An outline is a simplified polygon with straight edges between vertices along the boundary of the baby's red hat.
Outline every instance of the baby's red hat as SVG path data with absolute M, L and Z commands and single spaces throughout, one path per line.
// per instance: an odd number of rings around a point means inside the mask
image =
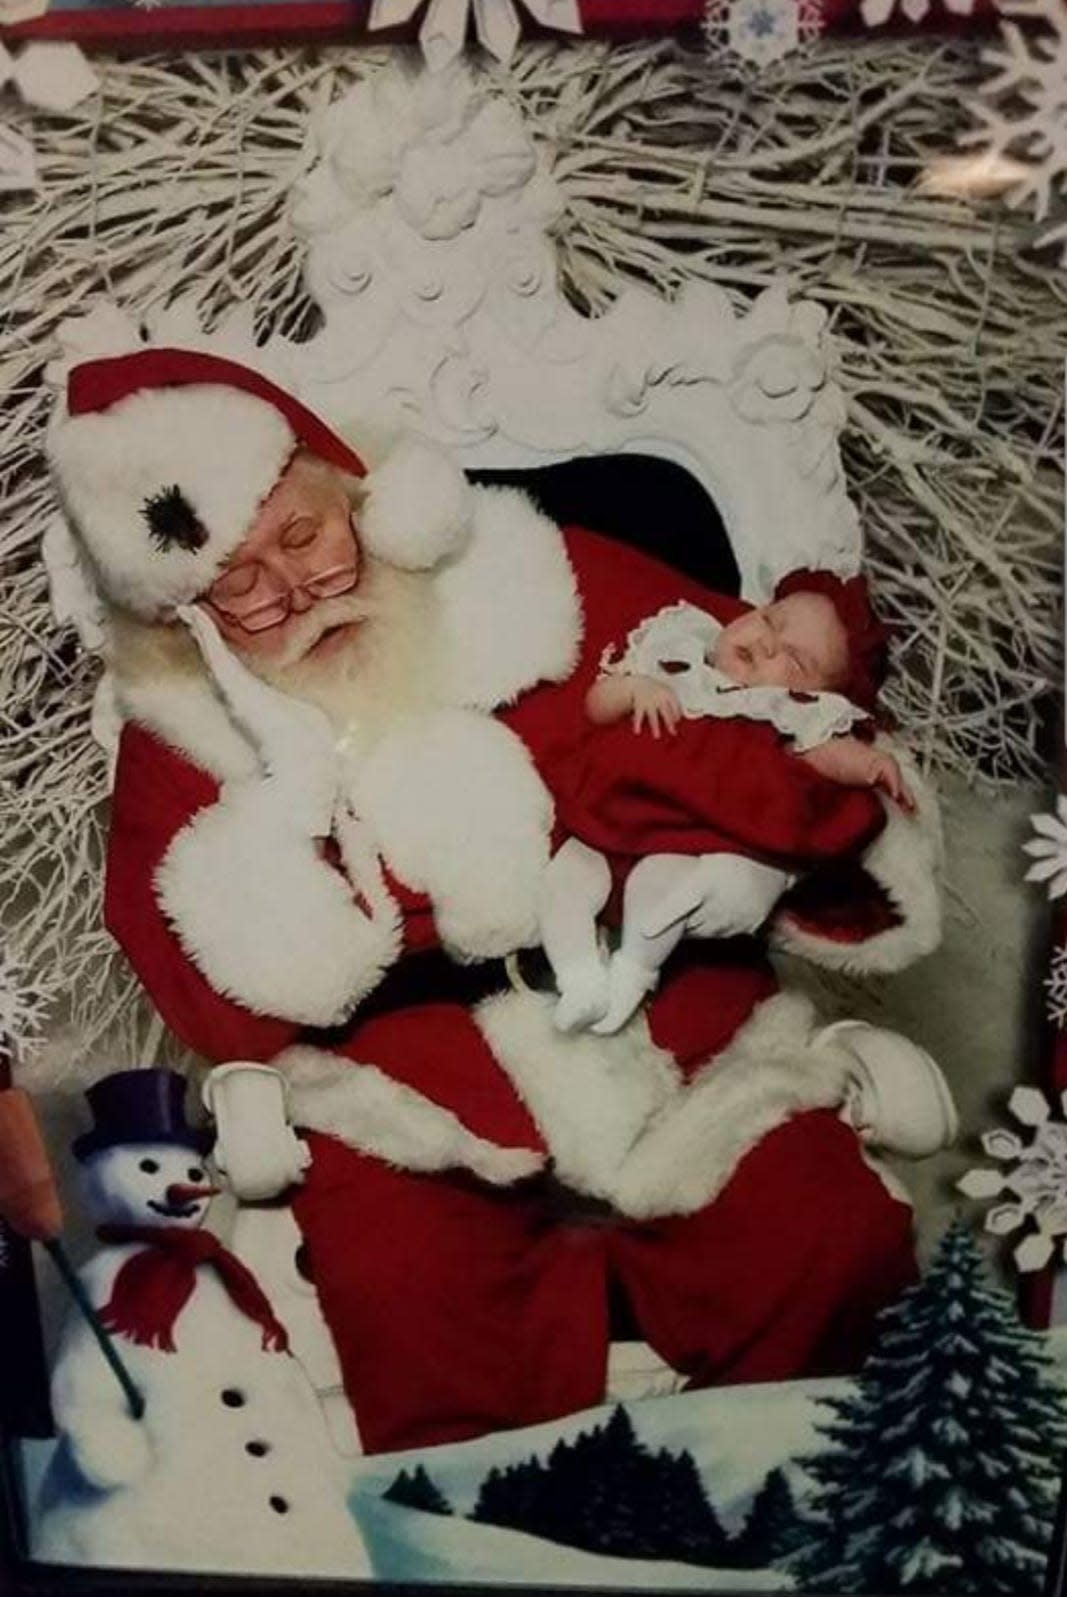
M 844 579 L 829 571 L 804 568 L 790 573 L 779 582 L 775 591 L 776 600 L 801 592 L 817 593 L 831 600 L 847 633 L 849 656 L 848 676 L 839 691 L 859 708 L 873 715 L 879 692 L 887 675 L 889 634 L 871 607 L 867 579 L 860 575 Z

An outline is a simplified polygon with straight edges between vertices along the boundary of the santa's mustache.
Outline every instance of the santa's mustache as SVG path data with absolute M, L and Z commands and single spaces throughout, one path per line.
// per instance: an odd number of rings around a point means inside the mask
M 372 594 L 353 593 L 317 601 L 313 608 L 301 615 L 292 617 L 283 648 L 271 663 L 274 668 L 284 670 L 300 663 L 326 634 L 341 626 L 365 622 L 378 613 L 379 607 Z

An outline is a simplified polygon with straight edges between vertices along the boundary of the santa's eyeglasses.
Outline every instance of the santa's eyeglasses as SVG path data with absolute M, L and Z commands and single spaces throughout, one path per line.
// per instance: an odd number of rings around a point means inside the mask
M 302 593 L 314 600 L 338 597 L 355 588 L 359 567 L 354 563 L 348 563 L 295 583 L 269 599 L 259 599 L 261 570 L 255 566 L 238 568 L 225 574 L 206 593 L 205 600 L 221 617 L 249 633 L 260 633 L 281 624 L 291 615 L 295 593 Z M 243 578 L 248 584 L 244 591 L 233 591 Z

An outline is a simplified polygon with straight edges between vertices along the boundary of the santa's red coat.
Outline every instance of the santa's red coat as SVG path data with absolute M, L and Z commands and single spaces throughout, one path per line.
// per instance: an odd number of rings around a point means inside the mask
M 638 1223 L 569 1206 L 544 1178 L 501 1192 L 463 1174 L 410 1174 L 322 1135 L 311 1136 L 315 1159 L 295 1206 L 365 1443 L 370 1451 L 421 1445 L 541 1420 L 599 1400 L 603 1390 L 609 1279 L 622 1284 L 644 1336 L 694 1382 L 759 1380 L 827 1372 L 852 1365 L 867 1346 L 874 1315 L 913 1275 L 909 1213 L 864 1162 L 854 1135 L 829 1113 L 812 1113 L 775 1129 L 744 1157 L 724 1191 L 701 1212 Z M 669 849 L 672 828 L 706 804 L 717 830 L 786 863 L 816 864 L 865 847 L 880 829 L 883 810 L 870 794 L 833 785 L 789 754 L 772 728 L 692 720 L 681 728 L 668 757 L 654 740 L 618 726 L 600 734 L 631 788 L 640 789 L 649 846 Z M 114 795 L 106 887 L 106 919 L 166 1021 L 188 1045 L 211 1060 L 268 1060 L 302 1035 L 292 1022 L 251 1011 L 220 995 L 184 951 L 157 903 L 154 876 L 176 833 L 219 794 L 215 780 L 141 726 L 123 731 Z M 740 608 L 641 556 L 584 532 L 566 535 L 585 615 L 580 661 L 564 684 L 538 684 L 497 715 L 523 739 L 549 789 L 556 794 L 585 730 L 583 703 L 604 649 L 665 604 L 687 599 L 726 620 Z M 546 1138 L 463 1005 L 435 1002 L 353 1020 L 330 1036 L 303 1037 L 380 1069 L 451 1111 L 473 1132 L 500 1146 L 546 1147 Z M 647 1014 L 652 1038 L 689 1074 L 717 1054 L 776 984 L 763 950 L 753 942 L 689 945 L 665 978 Z M 430 905 L 393 882 L 404 916 L 404 951 L 426 950 L 437 942 Z M 293 938 L 313 937 L 314 928 L 293 926 Z

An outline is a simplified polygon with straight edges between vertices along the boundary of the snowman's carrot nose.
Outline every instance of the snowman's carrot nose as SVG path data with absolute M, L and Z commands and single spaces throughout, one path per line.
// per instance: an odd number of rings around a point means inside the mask
M 207 1200 L 221 1191 L 220 1187 L 212 1185 L 200 1185 L 174 1184 L 167 1187 L 165 1195 L 168 1203 L 176 1205 L 182 1205 L 202 1200 Z
M 21 1089 L 9 1087 L 0 1091 L 0 1214 L 17 1234 L 29 1239 L 45 1242 L 55 1239 L 62 1231 L 63 1217 L 50 1165 L 29 1099 Z

